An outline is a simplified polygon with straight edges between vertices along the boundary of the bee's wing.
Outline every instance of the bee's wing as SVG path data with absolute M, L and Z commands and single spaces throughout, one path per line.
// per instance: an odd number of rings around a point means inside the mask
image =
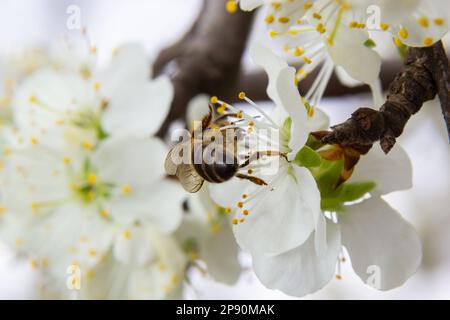
M 182 162 L 183 152 L 185 151 L 189 152 L 189 150 L 190 144 L 189 146 L 190 141 L 186 141 L 177 144 L 172 147 L 166 157 L 164 166 L 165 170 L 168 175 L 176 175 L 178 166 L 183 163 Z
M 194 193 L 198 191 L 202 187 L 204 180 L 201 176 L 197 173 L 192 165 L 184 164 L 180 164 L 177 169 L 176 174 L 184 189 L 190 193 Z

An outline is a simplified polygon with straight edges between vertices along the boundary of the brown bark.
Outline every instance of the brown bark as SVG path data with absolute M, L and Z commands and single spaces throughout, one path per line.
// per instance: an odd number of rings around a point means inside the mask
M 229 96 L 235 85 L 239 71 L 241 59 L 251 27 L 253 14 L 240 11 L 229 13 L 225 10 L 226 0 L 204 0 L 203 7 L 196 22 L 184 37 L 177 43 L 162 51 L 154 66 L 157 75 L 167 66 L 175 91 L 175 95 L 170 112 L 164 124 L 160 130 L 159 135 L 162 136 L 167 130 L 169 123 L 176 119 L 184 118 L 187 105 L 191 98 L 201 93 L 220 96 Z M 171 64 L 175 67 L 170 70 Z
M 419 111 L 424 103 L 432 99 L 439 93 L 444 114 L 448 125 L 449 91 L 450 70 L 448 66 L 448 60 L 441 41 L 431 47 L 425 48 L 410 48 L 405 63 L 404 70 L 398 74 L 389 87 L 387 99 L 379 111 L 368 108 L 361 108 L 354 112 L 346 122 L 332 127 L 332 131 L 322 138 L 322 143 L 333 144 L 338 144 L 344 147 L 351 147 L 363 154 L 367 153 L 375 142 L 379 140 L 384 153 L 388 153 L 394 145 L 398 136 L 400 136 L 410 117 Z

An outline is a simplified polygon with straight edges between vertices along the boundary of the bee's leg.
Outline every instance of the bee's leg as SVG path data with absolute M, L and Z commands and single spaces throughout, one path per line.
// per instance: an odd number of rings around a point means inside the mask
M 259 160 L 262 156 L 279 156 L 284 158 L 287 160 L 288 160 L 286 154 L 282 153 L 278 152 L 280 151 L 274 151 L 268 150 L 266 151 L 258 151 L 251 155 L 252 156 L 247 157 L 246 161 L 242 164 L 241 163 L 240 168 L 243 168 L 249 165 L 251 162 Z
M 262 179 L 256 177 L 243 174 L 238 173 L 236 176 L 237 178 L 242 179 L 248 180 L 258 185 L 267 185 L 267 183 Z

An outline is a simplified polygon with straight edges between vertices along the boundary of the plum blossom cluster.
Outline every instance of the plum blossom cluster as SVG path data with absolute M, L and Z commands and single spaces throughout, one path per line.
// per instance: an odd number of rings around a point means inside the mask
M 229 283 L 236 281 L 240 273 L 235 242 L 226 243 L 222 250 L 222 241 L 209 240 L 214 235 L 221 240 L 231 236 L 231 227 L 223 209 L 213 204 L 207 195 L 188 197 L 177 183 L 166 178 L 163 162 L 168 149 L 163 141 L 154 136 L 167 115 L 173 96 L 173 88 L 167 77 L 162 76 L 152 80 L 144 48 L 137 44 L 128 44 L 113 50 L 109 64 L 99 64 L 94 51 L 78 58 L 64 46 L 57 56 L 42 52 L 42 58 L 34 53 L 31 67 L 3 73 L 5 87 L 2 93 L 2 107 L 6 110 L 1 131 L 2 163 L 1 182 L 0 235 L 32 269 L 39 270 L 41 275 L 37 291 L 44 297 L 75 297 L 85 299 L 161 299 L 182 297 L 188 273 L 197 266 L 200 259 L 206 262 L 206 268 L 215 279 Z M 224 266 L 215 255 L 219 252 L 226 254 L 227 262 Z

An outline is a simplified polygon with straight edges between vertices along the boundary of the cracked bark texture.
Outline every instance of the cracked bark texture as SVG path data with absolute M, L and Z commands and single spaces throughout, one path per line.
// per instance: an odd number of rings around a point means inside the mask
M 346 122 L 332 127 L 332 131 L 322 138 L 323 143 L 340 145 L 344 147 L 351 147 L 363 154 L 367 153 L 375 142 L 379 140 L 382 148 L 385 153 L 389 152 L 395 144 L 396 140 L 402 133 L 410 117 L 419 111 L 425 102 L 431 100 L 438 94 L 446 123 L 449 129 L 449 107 L 450 102 L 449 87 L 450 71 L 447 57 L 441 41 L 430 47 L 424 48 L 409 48 L 403 71 L 398 74 L 389 87 L 387 99 L 379 111 L 368 108 L 361 108 L 355 111 Z

